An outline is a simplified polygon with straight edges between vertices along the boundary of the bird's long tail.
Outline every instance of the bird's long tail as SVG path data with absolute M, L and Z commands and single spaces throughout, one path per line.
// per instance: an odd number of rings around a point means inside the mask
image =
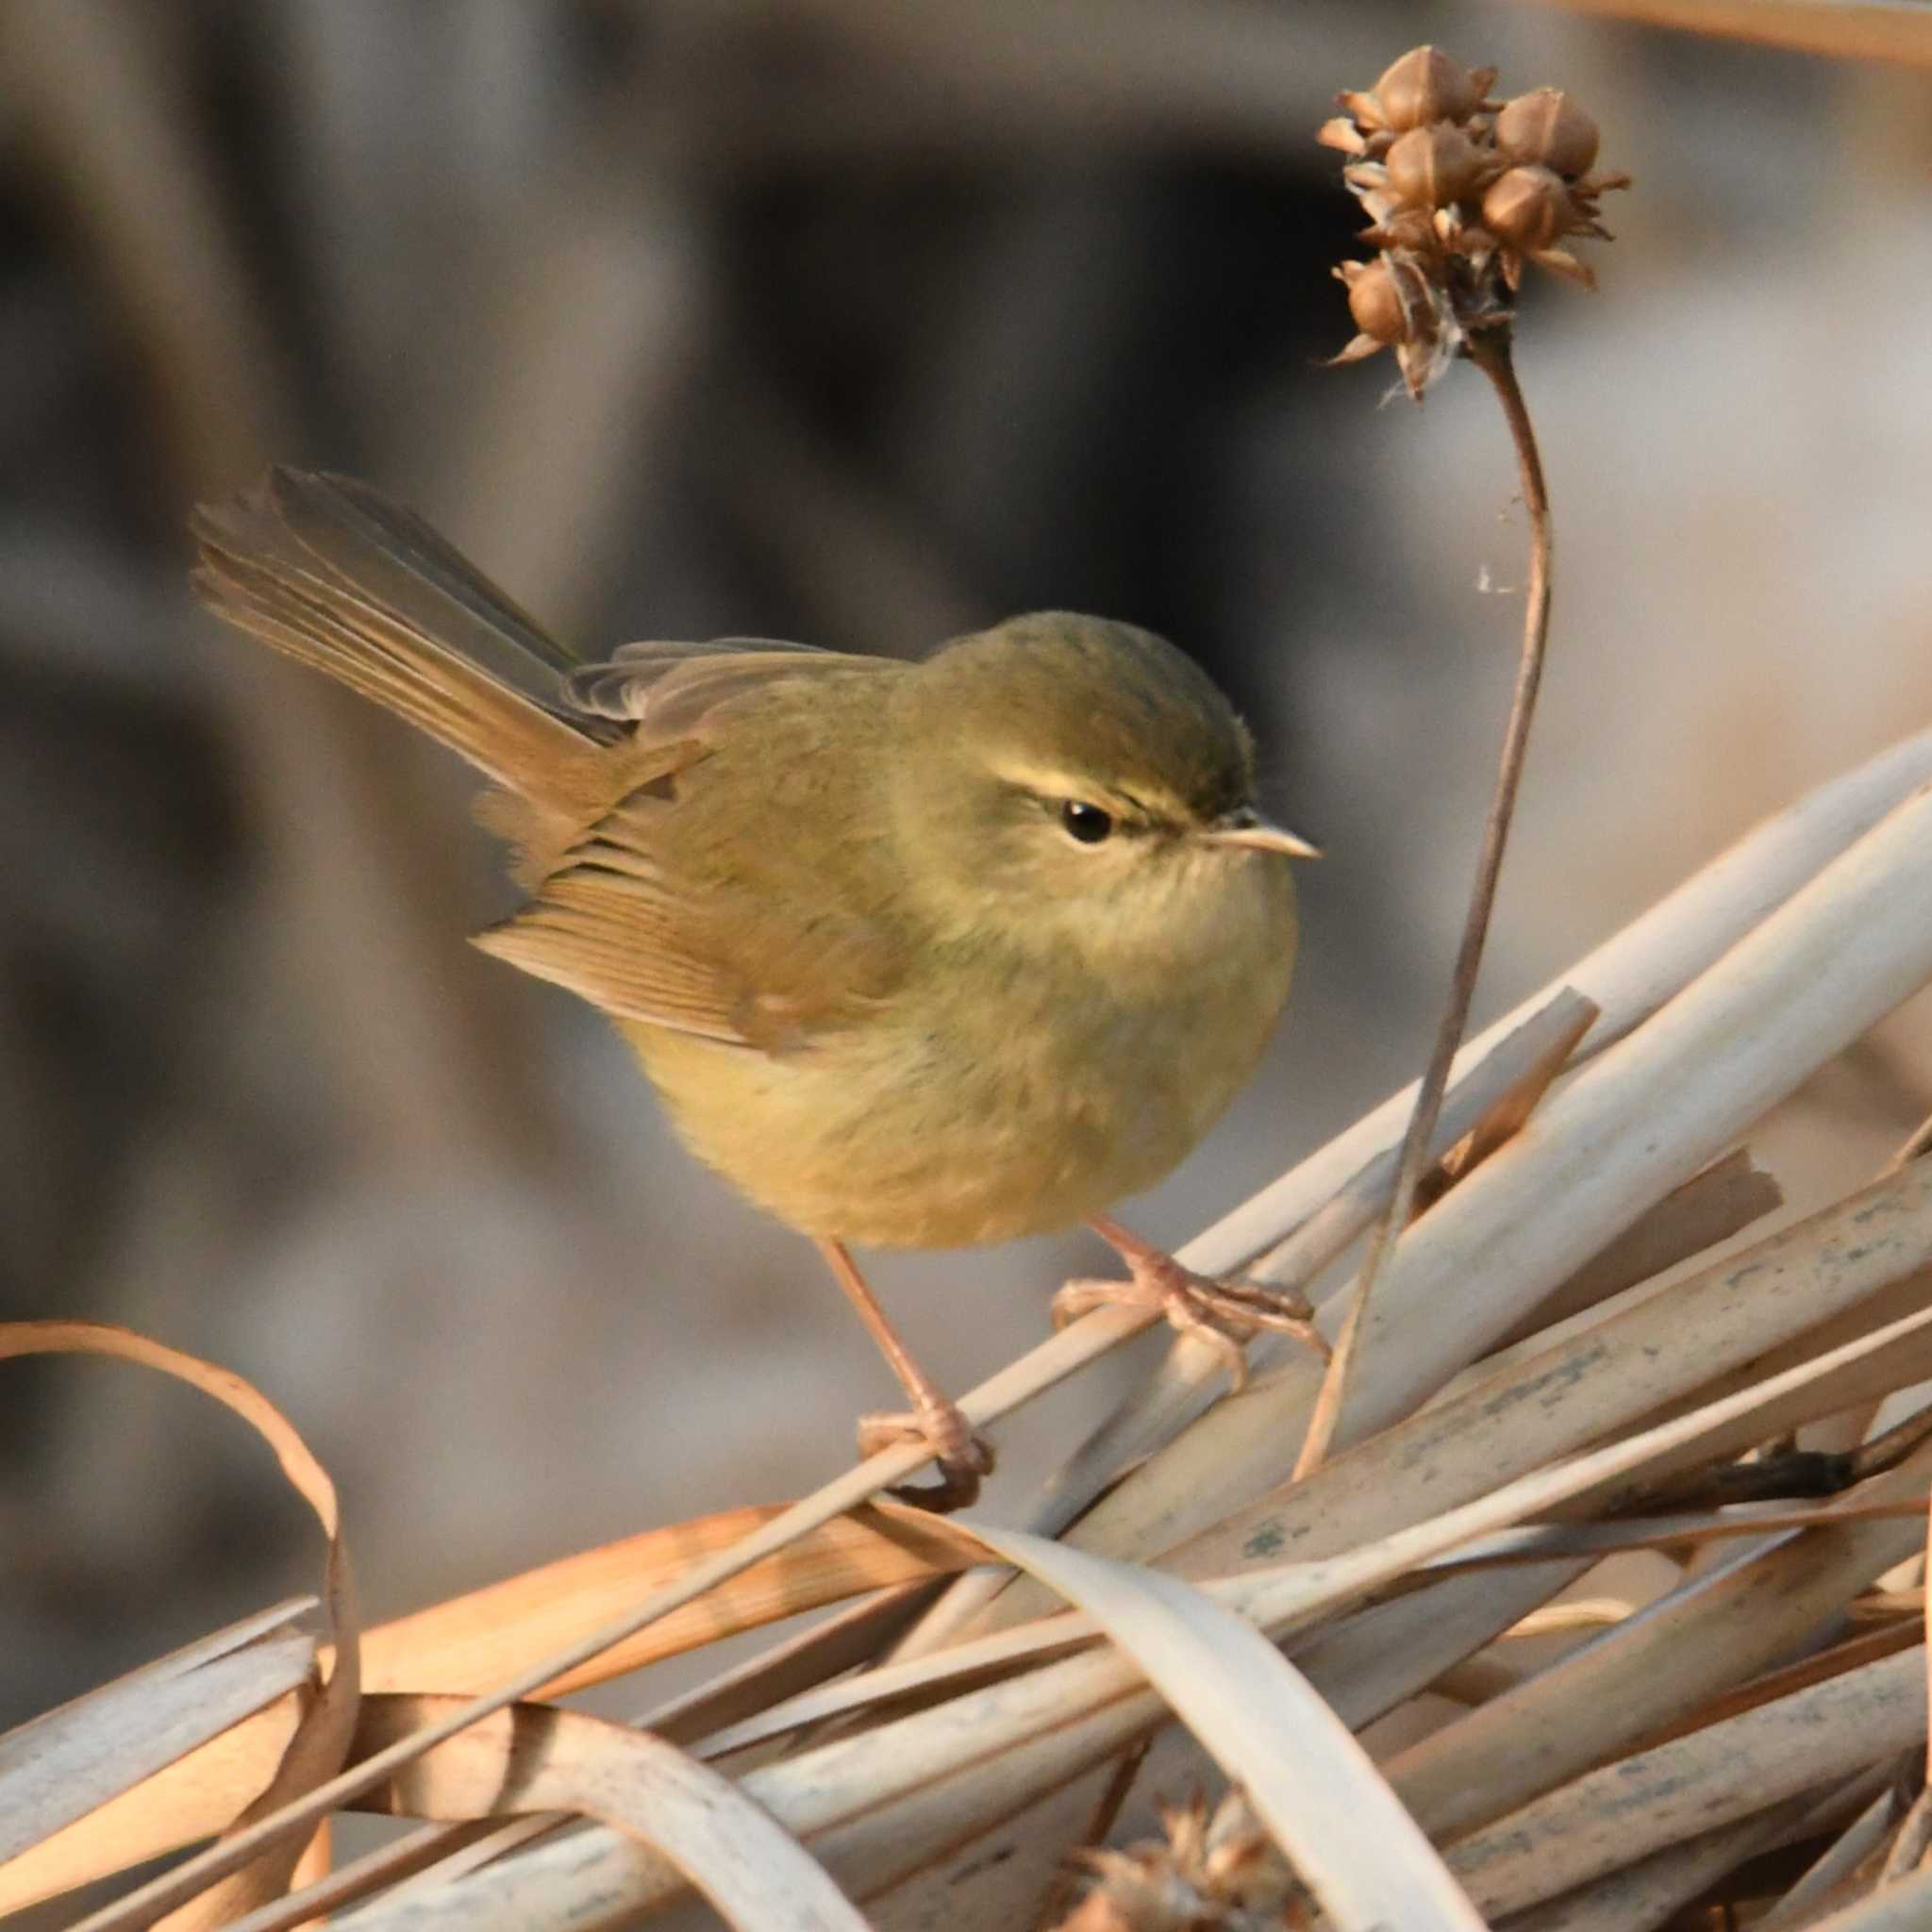
M 243 495 L 196 510 L 191 525 L 201 548 L 195 586 L 214 612 L 299 662 L 314 667 L 403 717 L 464 758 L 543 820 L 571 817 L 596 798 L 604 761 L 600 746 L 613 728 L 561 708 L 562 678 L 577 661 L 425 523 L 349 478 L 276 468 Z

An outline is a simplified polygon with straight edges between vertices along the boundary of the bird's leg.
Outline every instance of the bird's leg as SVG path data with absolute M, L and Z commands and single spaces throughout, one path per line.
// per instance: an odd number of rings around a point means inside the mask
M 1233 1388 L 1238 1391 L 1246 1383 L 1246 1363 L 1242 1344 L 1262 1329 L 1292 1336 L 1326 1360 L 1330 1348 L 1312 1323 L 1313 1308 L 1302 1295 L 1240 1280 L 1223 1281 L 1201 1275 L 1106 1216 L 1091 1216 L 1088 1224 L 1119 1254 L 1129 1274 L 1126 1281 L 1072 1280 L 1053 1298 L 1052 1314 L 1057 1328 L 1103 1305 L 1158 1308 L 1177 1333 L 1193 1335 L 1218 1348 L 1226 1358 Z
M 842 1242 L 821 1238 L 816 1244 L 912 1402 L 910 1412 L 864 1415 L 858 1421 L 858 1448 L 864 1457 L 909 1438 L 925 1442 L 934 1453 L 941 1480 L 937 1486 L 896 1486 L 891 1493 L 912 1505 L 942 1513 L 970 1506 L 977 1496 L 982 1477 L 993 1470 L 992 1447 L 974 1434 L 964 1415 L 918 1364 L 876 1301 Z

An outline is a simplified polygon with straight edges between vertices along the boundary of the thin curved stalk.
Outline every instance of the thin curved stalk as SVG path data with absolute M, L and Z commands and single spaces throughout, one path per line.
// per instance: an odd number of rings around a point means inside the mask
M 1300 1477 L 1319 1467 L 1326 1454 L 1341 1404 L 1355 1343 L 1381 1263 L 1400 1230 L 1407 1224 L 1456 1054 L 1463 1037 L 1479 971 L 1546 658 L 1551 589 L 1552 525 L 1545 480 L 1534 429 L 1514 369 L 1510 326 L 1507 324 L 1469 333 L 1466 353 L 1491 381 L 1508 425 L 1519 462 L 1522 495 L 1530 523 L 1530 553 L 1522 653 L 1491 804 L 1488 813 L 1473 891 L 1445 1009 L 1403 1142 L 1396 1185 L 1389 1211 L 1373 1231 L 1344 1324 L 1316 1404 L 1294 1474 Z

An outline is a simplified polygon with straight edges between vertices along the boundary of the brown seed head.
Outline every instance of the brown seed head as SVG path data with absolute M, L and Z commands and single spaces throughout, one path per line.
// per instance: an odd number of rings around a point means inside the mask
M 1491 186 L 1482 202 L 1482 224 L 1509 248 L 1532 254 L 1548 249 L 1574 225 L 1572 197 L 1564 182 L 1547 167 L 1521 166 L 1510 169 Z
M 1482 79 L 1431 45 L 1422 45 L 1404 55 L 1390 66 L 1371 90 L 1387 126 L 1399 132 L 1423 127 L 1435 121 L 1466 122 L 1480 105 L 1483 93 Z
M 1595 122 L 1562 91 L 1543 88 L 1510 100 L 1501 110 L 1495 124 L 1495 142 L 1500 152 L 1512 163 L 1541 165 L 1571 180 L 1584 175 L 1596 159 L 1600 137 Z
M 1449 122 L 1441 121 L 1406 132 L 1390 148 L 1385 163 L 1389 190 L 1402 204 L 1420 208 L 1445 208 L 1474 194 L 1488 168 L 1487 158 L 1464 131 Z
M 1408 332 L 1407 317 L 1391 271 L 1386 260 L 1379 259 L 1360 266 L 1360 273 L 1345 277 L 1348 285 L 1347 298 L 1351 315 L 1362 333 L 1384 344 L 1394 344 L 1405 340 Z

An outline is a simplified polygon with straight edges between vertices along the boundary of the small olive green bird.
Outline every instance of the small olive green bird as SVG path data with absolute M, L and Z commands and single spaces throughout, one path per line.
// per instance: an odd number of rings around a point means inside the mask
M 1190 1152 L 1250 1074 L 1286 1002 L 1297 939 L 1290 858 L 1313 849 L 1257 815 L 1250 737 L 1219 690 L 1172 644 L 1128 625 L 1056 611 L 1018 617 L 908 663 L 758 639 L 624 644 L 603 663 L 582 664 L 420 519 L 351 479 L 276 469 L 245 496 L 195 513 L 199 591 L 220 617 L 381 704 L 465 758 L 492 782 L 478 817 L 514 845 L 525 907 L 475 940 L 483 950 L 575 992 L 609 1015 L 635 1051 L 688 1145 L 763 1208 L 816 1241 L 912 1400 L 910 1413 L 861 1420 L 862 1450 L 912 1433 L 930 1445 L 942 1480 L 916 1499 L 945 1508 L 972 1500 L 991 1453 L 910 1356 L 858 1274 L 845 1244 L 950 1248 L 1059 1230 L 1085 1219 L 1124 1259 L 1128 1282 L 1070 1285 L 1054 1306 L 1060 1319 L 1109 1299 L 1158 1307 L 1177 1325 L 1230 1341 L 1266 1325 L 1312 1338 L 1304 1306 L 1245 1285 L 1208 1282 L 1104 1217 L 1105 1207 L 1162 1178 Z

